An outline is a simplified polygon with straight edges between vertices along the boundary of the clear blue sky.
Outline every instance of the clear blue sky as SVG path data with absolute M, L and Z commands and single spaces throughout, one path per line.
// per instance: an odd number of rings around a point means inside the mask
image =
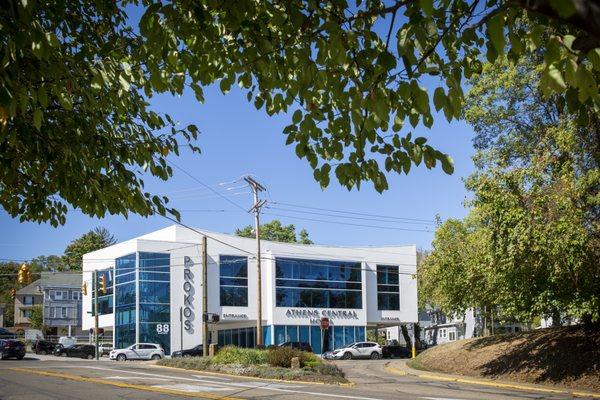
M 314 180 L 308 162 L 297 158 L 293 147 L 284 146 L 286 137 L 282 131 L 291 118 L 291 114 L 268 117 L 263 110 L 258 111 L 246 99 L 245 93 L 235 89 L 223 96 L 216 85 L 205 90 L 206 104 L 199 105 L 191 91 L 180 97 L 165 95 L 155 97 L 150 101 L 158 111 L 169 113 L 182 124 L 195 123 L 201 132 L 198 142 L 203 154 L 193 156 L 190 150 L 183 150 L 180 158 L 171 160 L 206 184 L 225 194 L 228 198 L 246 208 L 252 205 L 251 194 L 230 195 L 249 190 L 235 188 L 241 184 L 218 185 L 250 173 L 268 188 L 267 200 L 361 213 L 432 220 L 438 214 L 443 219 L 466 215 L 463 203 L 467 195 L 462 180 L 474 170 L 471 158 L 474 152 L 471 141 L 474 132 L 467 124 L 456 122 L 448 123 L 442 114 L 434 115 L 435 123 L 431 129 L 421 127 L 413 131 L 413 136 L 425 136 L 434 147 L 451 155 L 455 162 L 455 173 L 449 177 L 439 168 L 428 170 L 423 166 L 412 168 L 409 175 L 389 175 L 388 180 L 390 189 L 382 194 L 377 193 L 370 184 L 363 185 L 360 191 L 349 191 L 339 185 L 333 176 L 329 187 L 324 192 Z M 89 218 L 76 211 L 71 211 L 64 226 L 55 229 L 48 224 L 21 223 L 0 209 L 0 259 L 28 259 L 40 255 L 61 254 L 68 243 L 96 226 L 104 226 L 121 241 L 170 225 L 170 221 L 158 216 L 149 218 L 110 216 L 101 220 Z M 415 244 L 426 249 L 430 247 L 434 226 L 390 223 L 266 209 L 266 212 L 286 214 L 287 218 L 263 214 L 263 222 L 276 218 L 287 224 L 292 223 L 299 229 L 306 228 L 315 243 L 339 245 L 370 245 Z M 222 212 L 182 212 L 182 220 L 185 224 L 209 230 L 231 233 L 238 227 L 253 223 L 253 217 L 217 196 L 183 173 L 175 169 L 175 176 L 167 182 L 147 180 L 149 190 L 160 193 L 171 192 L 172 204 L 179 209 L 226 210 Z M 404 229 L 429 229 L 430 233 L 335 224 L 323 221 L 342 221 L 355 224 L 386 226 Z M 129 7 L 128 12 L 134 25 L 140 16 L 141 8 Z M 386 20 L 380 22 L 382 33 L 388 26 Z M 321 221 L 301 220 L 292 216 Z M 391 48 L 396 47 L 392 38 Z M 430 94 L 436 86 L 430 86 Z
M 202 155 L 192 155 L 190 150 L 183 150 L 181 157 L 173 161 L 201 181 L 226 194 L 232 200 L 249 209 L 252 203 L 251 194 L 231 195 L 248 189 L 226 190 L 240 184 L 217 185 L 223 182 L 229 182 L 244 174 L 252 174 L 268 188 L 271 200 L 324 208 L 411 218 L 433 219 L 437 213 L 444 219 L 465 216 L 463 201 L 468 194 L 465 190 L 462 179 L 472 172 L 472 129 L 464 123 L 448 123 L 442 115 L 437 115 L 432 129 L 420 128 L 414 134 L 426 136 L 433 146 L 452 155 L 456 163 L 455 173 L 449 177 L 439 169 L 428 170 L 423 166 L 412 169 L 409 175 L 389 176 L 390 189 L 379 195 L 370 184 L 364 185 L 360 191 L 348 191 L 332 179 L 329 187 L 323 191 L 313 179 L 311 170 L 306 161 L 297 158 L 293 147 L 285 147 L 285 135 L 281 132 L 290 117 L 285 115 L 270 117 L 246 101 L 244 93 L 235 90 L 224 96 L 214 87 L 206 89 L 206 103 L 200 106 L 190 92 L 179 98 L 166 95 L 155 97 L 152 101 L 157 109 L 169 113 L 183 124 L 196 123 L 201 132 L 198 143 L 202 149 Z M 89 218 L 76 211 L 69 212 L 66 225 L 55 229 L 48 224 L 21 223 L 0 210 L 0 258 L 27 259 L 40 255 L 60 254 L 71 240 L 97 226 L 105 226 L 121 241 L 170 225 L 169 221 L 159 217 L 150 218 L 110 216 L 101 220 Z M 182 212 L 182 221 L 189 225 L 222 232 L 232 232 L 238 227 L 253 223 L 252 217 L 211 192 L 176 169 L 174 178 L 167 182 L 151 182 L 148 188 L 157 192 L 172 192 L 173 204 L 180 209 L 227 210 L 224 212 Z M 281 217 L 282 222 L 295 224 L 297 228 L 306 228 L 315 242 L 324 244 L 347 245 L 360 245 L 416 244 L 429 249 L 433 233 L 361 227 L 303 220 L 290 217 Z M 427 226 L 388 224 L 375 221 L 328 217 L 320 215 L 282 212 L 304 218 L 343 221 L 360 224 L 423 229 Z M 278 217 L 263 215 L 263 222 Z M 198 190 L 180 192 L 194 188 Z

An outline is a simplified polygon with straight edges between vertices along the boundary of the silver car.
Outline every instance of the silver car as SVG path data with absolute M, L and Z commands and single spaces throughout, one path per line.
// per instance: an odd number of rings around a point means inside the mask
M 145 343 L 137 343 L 125 348 L 112 350 L 109 354 L 109 358 L 112 360 L 122 361 L 131 360 L 158 360 L 164 358 L 165 354 L 163 349 L 159 344 Z
M 355 342 L 333 351 L 324 357 L 334 359 L 350 359 L 363 358 L 378 359 L 382 358 L 382 347 L 378 343 L 372 342 Z

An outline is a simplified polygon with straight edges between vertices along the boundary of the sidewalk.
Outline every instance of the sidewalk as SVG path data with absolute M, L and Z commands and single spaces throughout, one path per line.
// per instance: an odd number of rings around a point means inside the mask
M 461 375 L 450 374 L 439 372 L 432 372 L 414 369 L 407 365 L 408 360 L 404 359 L 392 360 L 386 365 L 385 369 L 388 373 L 400 376 L 413 376 L 421 378 L 442 381 L 494 387 L 548 393 L 568 394 L 577 397 L 600 398 L 600 393 L 584 390 L 580 390 L 556 386 L 526 383 L 499 379 L 491 379 L 476 377 L 472 377 Z

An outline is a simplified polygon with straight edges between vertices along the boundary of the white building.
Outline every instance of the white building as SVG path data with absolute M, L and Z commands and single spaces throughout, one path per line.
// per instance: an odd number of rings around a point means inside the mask
M 316 353 L 366 338 L 366 328 L 417 322 L 417 283 L 413 277 L 416 271 L 416 249 L 415 245 L 386 247 L 342 247 L 306 245 L 262 241 L 262 320 L 264 344 L 269 345 L 291 340 L 309 342 Z M 107 291 L 99 297 L 99 327 L 113 331 L 114 346 L 122 347 L 138 342 L 161 343 L 167 352 L 201 344 L 202 301 L 201 234 L 186 228 L 176 225 L 84 255 L 83 260 L 83 279 L 90 289 L 83 299 L 83 330 L 94 327 L 92 312 L 92 271 L 96 270 L 107 279 Z M 254 347 L 256 333 L 257 293 L 256 240 L 218 233 L 206 232 L 208 236 L 208 281 L 207 285 L 208 311 L 220 316 L 220 322 L 210 326 L 210 341 L 221 345 L 232 344 L 244 347 Z M 322 334 L 319 326 L 321 317 L 329 317 L 331 328 Z

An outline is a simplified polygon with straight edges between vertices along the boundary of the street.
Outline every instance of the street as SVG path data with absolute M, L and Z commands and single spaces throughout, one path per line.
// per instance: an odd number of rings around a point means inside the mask
M 413 376 L 397 376 L 386 371 L 387 360 L 342 361 L 338 363 L 354 384 L 350 386 L 342 386 L 302 383 L 274 382 L 252 378 L 219 375 L 200 372 L 161 368 L 148 363 L 132 362 L 88 361 L 47 356 L 30 356 L 21 361 L 5 360 L 0 363 L 0 400 L 26 399 L 31 400 L 54 399 L 173 399 L 188 398 L 231 399 L 305 399 L 310 396 L 317 396 L 323 399 L 351 399 L 362 400 L 415 399 L 440 400 L 568 399 L 573 397 L 564 394 L 523 391 L 423 379 Z

